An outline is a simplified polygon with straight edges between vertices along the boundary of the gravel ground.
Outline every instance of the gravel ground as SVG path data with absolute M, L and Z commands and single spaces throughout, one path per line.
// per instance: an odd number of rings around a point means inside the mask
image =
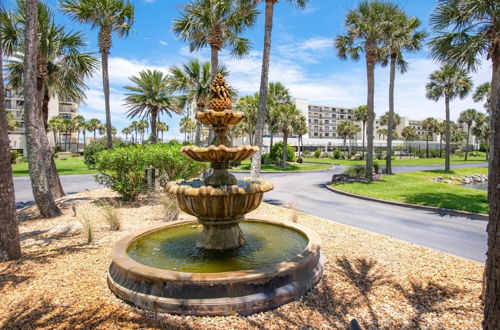
M 55 239 L 47 246 L 32 245 L 24 248 L 22 260 L 0 263 L 0 329 L 48 328 L 52 329 L 83 328 L 122 329 L 126 328 L 241 329 L 295 329 L 310 328 L 327 329 L 346 328 L 351 319 L 356 318 L 363 328 L 431 328 L 464 329 L 480 328 L 482 316 L 480 297 L 482 272 L 482 264 L 380 235 L 300 213 L 297 222 L 315 229 L 323 237 L 322 249 L 325 259 L 325 270 L 323 278 L 315 288 L 299 300 L 273 310 L 246 317 L 239 316 L 223 317 L 195 317 L 153 313 L 141 310 L 121 302 L 107 288 L 106 275 L 113 243 L 131 231 L 163 221 L 164 213 L 162 206 L 153 198 L 146 198 L 133 205 L 124 205 L 119 210 L 123 223 L 123 230 L 116 232 L 110 232 L 97 203 L 103 200 L 114 200 L 114 194 L 105 188 L 68 196 L 60 201 L 65 215 L 54 219 L 38 219 L 34 207 L 20 212 L 20 229 L 23 240 L 43 238 L 46 231 L 56 226 L 85 217 L 91 221 L 94 227 L 95 243 L 87 244 L 84 235 Z M 249 215 L 264 217 L 289 219 L 294 211 L 263 203 L 260 208 Z M 73 205 L 78 214 L 74 218 Z

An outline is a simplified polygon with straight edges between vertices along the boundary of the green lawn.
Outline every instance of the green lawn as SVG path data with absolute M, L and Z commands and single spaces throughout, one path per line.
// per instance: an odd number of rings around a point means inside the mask
M 444 165 L 444 158 L 408 158 L 406 159 L 395 159 L 391 162 L 394 166 L 403 165 Z M 304 158 L 304 162 L 311 162 L 329 164 L 352 165 L 364 165 L 366 161 L 362 160 L 345 160 L 326 158 Z M 487 162 L 483 153 L 479 156 L 469 156 L 467 161 L 464 160 L 463 157 L 452 157 L 451 161 L 455 164 L 462 164 L 482 162 Z M 385 165 L 385 160 L 374 160 L 380 165 Z
M 93 174 L 98 172 L 94 170 L 89 170 L 84 163 L 83 158 L 70 157 L 65 159 L 56 159 L 56 166 L 60 175 L 85 174 Z M 28 165 L 27 161 L 19 164 L 13 164 L 13 176 L 28 176 L 29 174 Z
M 296 163 L 290 164 L 285 168 L 280 167 L 276 165 L 262 164 L 261 169 L 263 171 L 268 171 L 272 172 L 281 171 L 311 171 L 316 170 L 331 169 L 332 167 L 331 165 L 315 164 L 309 164 L 305 163 L 301 164 Z M 236 168 L 230 170 L 232 171 L 246 171 L 250 170 L 251 164 L 250 160 L 244 160 L 241 165 Z
M 383 176 L 381 180 L 368 183 L 353 183 L 332 185 L 334 188 L 351 193 L 387 200 L 423 205 L 433 206 L 479 213 L 488 213 L 487 192 L 481 190 L 469 188 L 465 188 L 459 185 L 448 184 L 431 181 L 432 178 L 439 176 L 445 178 L 453 176 L 462 176 L 472 174 L 487 174 L 487 168 L 476 168 L 468 168 L 456 169 L 450 174 L 444 174 L 442 170 L 399 173 L 395 175 L 387 176 Z

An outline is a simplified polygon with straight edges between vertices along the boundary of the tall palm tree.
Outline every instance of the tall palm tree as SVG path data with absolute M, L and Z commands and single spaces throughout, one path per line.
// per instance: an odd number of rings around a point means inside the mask
M 443 96 L 445 100 L 445 108 L 446 116 L 445 121 L 446 125 L 445 134 L 445 172 L 449 172 L 450 168 L 451 146 L 450 142 L 451 138 L 450 124 L 450 111 L 449 102 L 455 98 L 458 97 L 462 99 L 469 93 L 472 87 L 472 82 L 471 78 L 465 70 L 451 65 L 444 65 L 441 69 L 434 72 L 430 75 L 430 81 L 426 86 L 427 93 L 426 94 L 427 98 L 437 101 Z
M 42 217 L 54 217 L 60 215 L 61 211 L 55 203 L 51 188 L 51 178 L 50 173 L 52 158 L 45 127 L 41 116 L 39 112 L 39 105 L 42 100 L 38 97 L 37 88 L 37 66 L 39 53 L 37 49 L 38 39 L 37 29 L 38 23 L 38 11 L 40 6 L 36 0 L 26 0 L 26 6 L 20 6 L 25 8 L 24 39 L 24 89 L 23 93 L 25 110 L 27 151 L 30 176 L 34 198 L 38 208 Z
M 436 134 L 439 134 L 439 157 L 442 158 L 442 146 L 443 136 L 445 135 L 446 131 L 446 123 L 443 121 L 439 122 L 438 122 L 434 130 Z
M 81 123 L 81 130 L 83 137 L 83 144 L 84 150 L 86 147 L 86 133 L 89 129 L 88 128 L 88 123 L 89 122 L 85 121 Z
M 158 117 L 161 113 L 165 113 L 171 117 L 172 112 L 179 114 L 182 113 L 182 110 L 177 109 L 173 98 L 170 94 L 170 90 L 167 76 L 160 71 L 156 70 L 151 71 L 150 69 L 139 72 L 139 76 L 134 76 L 129 79 L 135 84 L 123 87 L 130 92 L 125 94 L 125 104 L 129 107 L 128 116 L 130 118 L 140 116 L 143 118 L 149 117 L 151 125 L 151 143 L 156 144 L 157 140 L 157 121 Z
M 182 94 L 179 98 L 179 108 L 185 108 L 195 104 L 197 109 L 195 111 L 203 111 L 206 107 L 210 98 L 211 93 L 210 90 L 212 77 L 210 62 L 201 62 L 196 59 L 192 59 L 181 66 L 172 66 L 169 70 L 169 86 L 173 92 L 179 92 Z M 197 121 L 196 126 L 195 144 L 200 145 L 202 125 L 201 123 Z M 219 66 L 218 73 L 222 74 L 225 78 L 229 74 L 224 66 Z
M 399 8 L 394 14 L 391 20 L 392 26 L 386 30 L 385 43 L 385 48 L 387 56 L 384 62 L 389 62 L 390 69 L 389 90 L 389 108 L 387 124 L 387 152 L 385 174 L 392 174 L 392 145 L 394 126 L 394 92 L 396 68 L 397 66 L 401 74 L 407 72 L 407 63 L 404 59 L 404 52 L 415 52 L 421 49 L 424 40 L 426 36 L 425 31 L 417 30 L 421 24 L 419 19 L 415 17 L 409 17 Z
M 490 144 L 489 176 L 488 180 L 489 192 L 488 196 L 489 200 L 488 247 L 485 269 L 484 314 L 483 329 L 493 329 L 500 324 L 500 294 L 498 289 L 500 285 L 500 243 L 498 239 L 500 231 L 500 171 L 500 28 L 499 20 L 500 12 L 498 1 L 484 0 L 465 1 L 461 0 L 440 0 L 431 18 L 431 23 L 437 36 L 432 43 L 432 51 L 434 56 L 443 62 L 459 66 L 465 65 L 473 71 L 484 57 L 491 62 L 492 74 L 489 106 L 491 135 Z
M 281 131 L 278 123 L 279 111 L 281 105 L 291 103 L 291 95 L 289 89 L 284 86 L 281 82 L 270 82 L 269 85 L 267 103 L 267 119 L 266 117 L 269 132 L 270 134 L 270 150 L 272 149 L 273 143 L 273 138 L 275 134 Z
M 307 134 L 308 130 L 307 125 L 307 121 L 304 115 L 301 115 L 297 120 L 296 126 L 295 128 L 295 132 L 298 136 L 298 148 L 299 158 L 302 158 L 302 153 L 303 143 L 302 139 L 303 135 Z
M 481 114 L 480 114 L 479 118 L 476 120 L 476 124 L 473 129 L 473 134 L 477 137 L 475 138 L 479 140 L 486 144 L 486 160 L 488 160 L 489 152 L 490 127 L 490 118 Z
M 486 82 L 482 84 L 477 86 L 474 93 L 472 97 L 473 97 L 474 102 L 484 102 L 484 106 L 488 113 L 490 112 L 490 108 L 491 88 L 491 84 L 490 82 Z
M 467 109 L 459 114 L 459 118 L 458 119 L 459 123 L 466 124 L 467 126 L 466 148 L 465 153 L 465 159 L 467 162 L 468 158 L 468 149 L 470 141 L 470 135 L 472 127 L 475 121 L 478 119 L 479 113 L 477 110 L 473 109 Z
M 351 136 L 352 129 L 351 125 L 352 125 L 350 122 L 346 121 L 342 121 L 338 124 L 337 129 L 337 133 L 342 139 L 343 137 L 343 145 L 344 155 L 347 148 L 347 138 Z
M 388 32 L 392 27 L 392 22 L 394 15 L 398 10 L 397 6 L 391 3 L 376 0 L 370 1 L 365 0 L 359 3 L 357 8 L 349 12 L 345 19 L 346 34 L 337 36 L 335 40 L 335 46 L 337 51 L 337 55 L 342 59 L 349 59 L 358 60 L 363 51 L 365 55 L 367 78 L 367 143 L 366 171 L 365 175 L 367 179 L 372 180 L 373 157 L 374 121 L 375 117 L 374 104 L 374 90 L 375 82 L 374 77 L 375 65 L 380 59 L 381 48 Z
M 108 62 L 108 58 L 112 44 L 112 36 L 114 32 L 119 38 L 128 35 L 134 20 L 134 5 L 128 1 L 120 0 L 62 0 L 60 3 L 62 10 L 66 13 L 73 19 L 82 23 L 89 23 L 93 29 L 98 29 L 98 44 L 101 57 L 103 88 L 105 102 L 107 141 L 108 150 L 112 148 L 112 132 L 109 85 Z
M 239 99 L 235 107 L 235 110 L 239 111 L 244 113 L 245 118 L 242 124 L 249 138 L 249 142 L 252 146 L 254 144 L 254 140 L 256 123 L 257 118 L 256 118 L 258 110 L 259 96 L 257 92 L 253 95 L 245 96 Z
M 191 52 L 199 50 L 207 46 L 210 46 L 211 58 L 210 64 L 212 80 L 216 76 L 219 67 L 218 60 L 218 54 L 220 50 L 226 47 L 230 49 L 232 55 L 237 56 L 243 56 L 249 53 L 250 47 L 250 43 L 248 39 L 241 37 L 241 34 L 248 28 L 254 25 L 258 12 L 255 7 L 254 1 L 236 0 L 192 0 L 189 4 L 182 6 L 181 18 L 174 20 L 173 32 L 184 41 L 189 43 L 189 47 Z
M 159 121 L 157 125 L 157 135 L 158 137 L 158 132 L 161 132 L 161 141 L 164 142 L 163 137 L 165 131 L 166 133 L 169 129 L 169 126 L 164 122 Z
M 429 140 L 433 138 L 433 134 L 436 130 L 437 124 L 438 126 L 438 122 L 435 118 L 431 117 L 427 118 L 421 122 L 422 128 L 427 131 L 425 136 L 426 144 L 426 158 L 429 158 Z
M 100 126 L 101 126 L 101 122 L 99 119 L 93 118 L 88 121 L 87 129 L 91 132 L 93 132 L 93 138 L 94 142 L 96 141 L 97 137 L 96 138 L 96 133 Z
M 283 135 L 283 145 L 282 164 L 283 168 L 287 166 L 287 150 L 288 136 L 294 133 L 297 127 L 300 123 L 302 115 L 299 109 L 293 104 L 289 103 L 285 104 L 278 105 L 277 116 L 277 125 Z
M 66 151 L 70 151 L 71 149 L 71 136 L 74 129 L 74 123 L 69 119 L 63 119 L 62 122 L 61 127 L 62 125 L 62 130 L 64 133 L 65 139 L 64 143 L 65 145 L 64 150 Z M 68 149 L 68 145 L 69 143 L 69 147 Z
M 279 0 L 260 0 L 265 2 L 265 11 L 264 44 L 262 62 L 261 77 L 259 95 L 259 109 L 257 115 L 256 127 L 255 131 L 254 144 L 260 148 L 262 148 L 264 131 L 267 115 L 268 87 L 269 69 L 270 61 L 271 39 L 273 22 L 274 6 Z M 252 157 L 251 170 L 251 176 L 254 178 L 258 178 L 260 174 L 261 162 L 261 149 Z M 289 0 L 300 8 L 304 8 L 308 2 L 308 0 Z
M 354 111 L 353 119 L 356 121 L 361 121 L 362 123 L 362 159 L 366 158 L 365 157 L 365 129 L 366 123 L 368 119 L 367 114 L 367 107 L 366 105 L 362 105 L 357 107 Z
M 13 181 L 12 172 L 10 146 L 10 141 L 8 135 L 9 126 L 5 109 L 3 69 L 3 49 L 1 41 L 0 44 L 0 212 L 2 216 L 0 220 L 0 262 L 12 260 L 20 258 L 21 254 L 20 240 L 15 199 L 14 185 Z M 0 20 L 0 40 L 2 40 L 2 24 Z M 4 11 L 0 4 L 0 12 Z

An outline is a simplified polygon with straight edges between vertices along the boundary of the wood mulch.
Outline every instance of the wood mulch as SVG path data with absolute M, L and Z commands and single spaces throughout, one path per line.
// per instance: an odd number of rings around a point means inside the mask
M 323 237 L 322 249 L 325 259 L 325 270 L 323 278 L 315 288 L 299 300 L 273 310 L 245 317 L 236 315 L 228 317 L 196 317 L 161 314 L 144 311 L 124 303 L 112 294 L 106 285 L 106 274 L 110 261 L 110 251 L 115 241 L 134 230 L 163 221 L 163 209 L 155 198 L 145 198 L 133 205 L 122 205 L 119 211 L 123 221 L 123 230 L 116 232 L 110 232 L 97 202 L 117 200 L 115 194 L 105 188 L 68 196 L 61 201 L 64 215 L 54 219 L 38 219 L 36 208 L 30 208 L 20 212 L 20 229 L 23 240 L 42 238 L 48 229 L 84 217 L 91 220 L 95 229 L 95 243 L 87 244 L 83 235 L 56 239 L 46 246 L 34 245 L 24 248 L 21 260 L 0 263 L 0 329 L 25 329 L 38 328 L 61 329 L 90 328 L 115 329 L 133 328 L 234 329 L 295 329 L 310 328 L 327 329 L 346 328 L 351 319 L 356 318 L 363 328 L 426 328 L 467 329 L 480 328 L 482 317 L 480 296 L 483 264 L 319 218 L 299 213 L 299 223 L 315 229 Z M 261 207 L 250 215 L 271 218 L 288 219 L 295 211 L 263 203 Z

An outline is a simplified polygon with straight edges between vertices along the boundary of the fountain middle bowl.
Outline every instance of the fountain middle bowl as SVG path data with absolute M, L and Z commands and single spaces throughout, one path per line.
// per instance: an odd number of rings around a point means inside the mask
M 201 230 L 195 219 L 172 222 L 141 230 L 120 240 L 115 246 L 112 252 L 112 262 L 108 275 L 108 285 L 117 296 L 139 307 L 159 312 L 194 315 L 223 315 L 240 314 L 247 315 L 273 308 L 297 299 L 316 284 L 320 279 L 323 269 L 320 251 L 320 238 L 315 232 L 298 224 L 282 221 L 259 219 L 248 219 L 241 224 L 249 238 L 248 246 L 232 251 L 225 251 L 223 255 L 197 248 L 189 240 Z
M 262 201 L 264 193 L 273 189 L 273 183 L 267 180 L 246 178 L 242 180 L 237 180 L 237 185 L 232 185 L 216 187 L 205 185 L 204 181 L 200 179 L 188 180 L 180 180 L 168 183 L 165 188 L 166 192 L 171 194 L 176 195 L 180 209 L 186 213 L 197 217 L 201 220 L 212 221 L 222 221 L 238 219 L 244 217 L 244 215 L 256 209 Z

